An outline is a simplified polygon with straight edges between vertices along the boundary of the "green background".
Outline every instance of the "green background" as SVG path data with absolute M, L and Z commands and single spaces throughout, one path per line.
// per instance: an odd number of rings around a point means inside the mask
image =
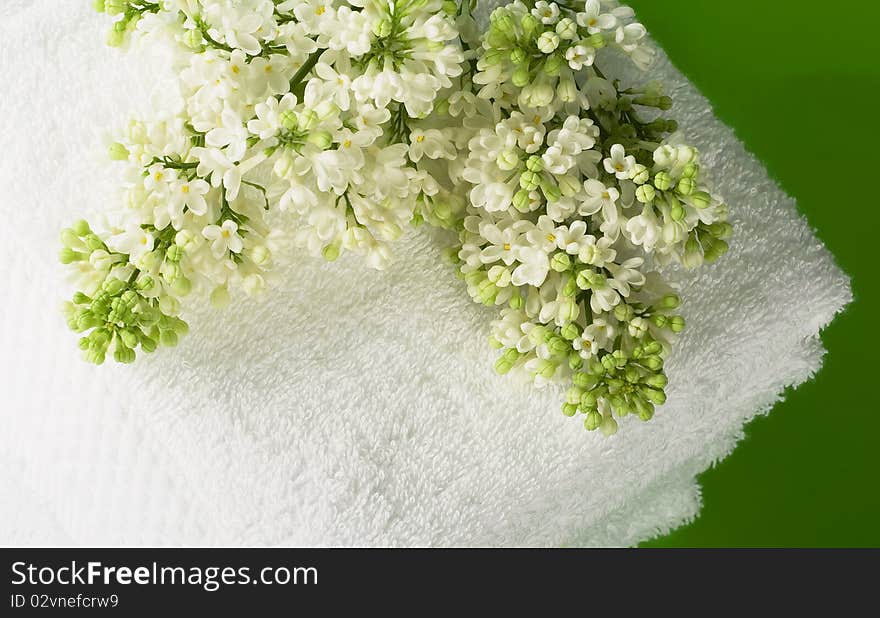
M 745 439 L 732 456 L 701 476 L 704 507 L 697 521 L 645 546 L 653 547 L 712 546 L 880 546 L 880 447 L 880 415 L 876 399 L 880 375 L 872 350 L 878 350 L 877 218 L 880 194 L 880 38 L 872 32 L 880 20 L 880 2 L 865 0 L 835 4 L 813 0 L 629 0 L 643 22 L 676 64 L 712 102 L 718 115 L 765 164 L 779 184 L 798 200 L 800 209 L 852 279 L 856 302 L 827 329 L 822 337 L 828 352 L 824 368 L 813 382 L 787 394 L 786 401 L 748 426 Z

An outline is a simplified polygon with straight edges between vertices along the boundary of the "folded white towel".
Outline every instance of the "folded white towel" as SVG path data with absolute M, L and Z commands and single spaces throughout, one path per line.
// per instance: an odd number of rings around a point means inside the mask
M 698 146 L 730 206 L 737 232 L 729 256 L 696 274 L 670 271 L 681 284 L 688 327 L 669 366 L 669 401 L 649 424 L 626 421 L 617 437 L 606 440 L 560 414 L 560 391 L 537 391 L 493 373 L 493 353 L 485 342 L 493 312 L 474 305 L 451 269 L 440 262 L 441 243 L 424 232 L 413 233 L 397 246 L 399 259 L 387 273 L 370 272 L 357 259 L 333 264 L 296 255 L 265 303 L 245 302 L 224 313 L 201 309 L 189 315 L 194 330 L 177 350 L 141 359 L 135 368 L 84 364 L 59 312 L 63 269 L 55 263 L 58 230 L 84 212 L 110 207 L 116 177 L 102 160 L 101 130 L 143 108 L 149 92 L 174 80 L 156 49 L 124 55 L 102 46 L 106 21 L 81 2 L 33 1 L 6 5 L 0 23 L 0 119 L 4 153 L 0 162 L 0 266 L 4 288 L 0 312 L 2 399 L 0 414 L 0 543 L 95 545 L 628 545 L 672 528 L 697 514 L 700 500 L 695 475 L 733 449 L 745 421 L 770 409 L 785 387 L 805 381 L 819 368 L 823 352 L 817 333 L 851 298 L 847 279 L 780 189 L 662 54 L 655 73 L 670 86 L 683 129 Z

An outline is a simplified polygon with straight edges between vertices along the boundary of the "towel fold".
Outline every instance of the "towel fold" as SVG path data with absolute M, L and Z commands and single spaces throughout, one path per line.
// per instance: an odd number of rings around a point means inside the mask
M 395 546 L 628 545 L 674 528 L 697 514 L 700 501 L 695 475 L 732 450 L 747 420 L 770 409 L 786 388 L 806 381 L 819 369 L 824 351 L 817 334 L 851 298 L 848 280 L 786 196 L 661 51 L 653 77 L 665 81 L 676 104 L 674 112 L 731 208 L 736 234 L 723 261 L 693 274 L 673 267 L 666 272 L 681 286 L 688 326 L 668 366 L 669 401 L 647 425 L 628 418 L 612 440 L 585 432 L 581 423 L 561 416 L 559 389 L 539 390 L 496 375 L 486 338 L 495 312 L 473 304 L 461 283 L 441 260 L 442 241 L 426 231 L 411 232 L 397 246 L 397 259 L 387 272 L 371 272 L 356 258 L 329 264 L 296 253 L 280 269 L 279 283 L 263 302 L 243 301 L 222 312 L 198 307 L 186 315 L 194 328 L 177 349 L 142 358 L 135 367 L 84 364 L 58 310 L 69 289 L 55 259 L 58 231 L 83 213 L 109 208 L 118 179 L 103 160 L 102 130 L 124 121 L 175 79 L 161 50 L 140 49 L 124 55 L 103 46 L 106 21 L 81 2 L 13 2 L 0 21 L 0 118 L 5 152 L 0 163 L 0 268 L 5 286 L 0 312 L 0 363 L 4 396 L 0 411 L 0 543 L 39 545 L 242 545 Z

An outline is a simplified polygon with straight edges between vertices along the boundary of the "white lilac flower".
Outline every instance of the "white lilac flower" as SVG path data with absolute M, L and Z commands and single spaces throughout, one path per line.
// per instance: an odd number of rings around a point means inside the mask
M 292 113 L 297 104 L 297 99 L 295 95 L 289 93 L 280 98 L 270 97 L 264 102 L 256 104 L 254 112 L 257 116 L 247 122 L 247 130 L 252 134 L 257 136 L 262 140 L 267 140 L 277 135 L 281 129 L 282 119 L 286 113 Z
M 215 257 L 221 257 L 225 255 L 229 252 L 234 253 L 241 253 L 243 246 L 243 238 L 238 234 L 239 229 L 238 224 L 231 220 L 224 220 L 221 225 L 209 225 L 204 227 L 202 231 L 202 235 L 211 242 L 211 250 Z
M 436 129 L 429 129 L 425 130 L 416 128 L 410 135 L 409 157 L 412 161 L 417 162 L 424 156 L 430 159 L 454 159 L 457 155 L 457 151 L 448 136 L 442 132 Z
M 550 262 L 546 252 L 540 249 L 529 246 L 518 246 L 515 253 L 516 259 L 520 264 L 513 272 L 511 281 L 514 286 L 532 285 L 539 288 L 545 281 L 550 270 Z
M 577 256 L 584 250 L 591 246 L 594 246 L 595 238 L 587 233 L 587 226 L 585 221 L 581 220 L 576 220 L 568 226 L 561 226 L 556 229 L 555 235 L 558 248 L 571 255 Z
M 603 162 L 605 169 L 609 174 L 613 174 L 620 180 L 628 179 L 632 170 L 635 165 L 635 157 L 631 155 L 627 156 L 624 146 L 616 144 L 611 147 L 610 153 L 610 157 L 605 158 Z
M 590 34 L 597 34 L 603 31 L 613 30 L 617 25 L 617 19 L 613 14 L 607 13 L 602 13 L 602 7 L 599 0 L 586 0 L 584 10 L 577 14 L 577 21 L 579 25 L 586 28 Z
M 534 7 L 531 12 L 533 16 L 540 20 L 545 25 L 555 24 L 558 20 L 560 15 L 560 10 L 558 5 L 554 2 L 549 3 L 544 0 L 540 0 L 534 4 Z
M 205 197 L 210 189 L 210 185 L 203 180 L 198 178 L 193 180 L 179 180 L 173 184 L 170 192 L 169 203 L 171 207 L 182 212 L 183 208 L 187 209 L 195 215 L 203 215 L 207 213 L 208 205 Z
M 143 227 L 137 224 L 129 224 L 121 233 L 111 236 L 107 241 L 107 245 L 114 251 L 120 253 L 129 255 L 130 260 L 135 263 L 139 261 L 144 255 L 153 250 L 154 244 L 154 238 L 152 234 L 143 229 Z
M 597 180 L 593 179 L 587 179 L 584 183 L 585 198 L 581 201 L 578 213 L 585 216 L 593 215 L 601 210 L 605 211 L 605 218 L 608 219 L 615 207 L 620 194 L 616 187 L 608 187 Z

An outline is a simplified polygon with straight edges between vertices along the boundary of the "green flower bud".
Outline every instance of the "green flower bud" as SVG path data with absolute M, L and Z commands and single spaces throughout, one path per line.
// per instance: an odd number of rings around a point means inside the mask
M 387 37 L 393 32 L 394 25 L 390 18 L 385 18 L 376 22 L 373 27 L 373 33 L 377 38 L 382 39 Z
M 594 391 L 584 391 L 580 398 L 579 404 L 581 409 L 588 410 L 594 410 L 597 406 L 597 397 Z
M 679 181 L 676 187 L 676 192 L 683 196 L 689 196 L 695 191 L 696 187 L 696 183 L 693 178 L 683 177 Z
M 695 268 L 700 266 L 704 262 L 703 252 L 695 234 L 691 233 L 685 245 L 685 251 L 681 261 L 686 268 Z
M 165 254 L 166 259 L 172 262 L 178 262 L 182 259 L 184 255 L 184 251 L 179 245 L 173 244 L 168 247 Z
M 587 413 L 584 423 L 585 428 L 589 431 L 594 431 L 600 427 L 603 422 L 603 418 L 601 414 L 596 410 L 592 410 Z
M 664 191 L 668 191 L 672 185 L 673 181 L 671 175 L 667 172 L 663 171 L 655 175 L 653 183 L 657 190 Z
M 105 362 L 106 354 L 106 350 L 101 350 L 93 348 L 90 348 L 86 353 L 85 357 L 87 362 L 90 362 L 96 365 L 101 365 Z
M 652 316 L 651 320 L 657 327 L 662 329 L 666 328 L 669 320 L 667 316 L 659 314 Z
M 186 276 L 178 276 L 171 285 L 171 290 L 177 295 L 183 297 L 187 296 L 192 291 L 192 283 Z
M 699 166 L 694 163 L 689 163 L 682 169 L 682 174 L 683 178 L 688 178 L 694 180 L 696 180 L 699 174 Z
M 646 399 L 656 405 L 663 405 L 667 400 L 665 392 L 663 390 L 646 387 L 641 387 L 639 390 Z
M 578 372 L 574 374 L 572 379 L 575 386 L 584 390 L 590 389 L 596 386 L 598 382 L 597 376 L 582 372 Z
M 536 17 L 530 13 L 528 13 L 522 17 L 521 22 L 524 38 L 528 40 L 533 38 L 535 34 L 542 26 L 541 22 Z
M 322 131 L 315 131 L 310 133 L 306 139 L 307 143 L 315 146 L 320 149 L 324 150 L 328 149 L 333 142 L 331 134 L 327 131 L 320 130 Z
M 568 417 L 574 417 L 577 413 L 578 409 L 577 405 L 569 403 L 565 403 L 562 407 L 563 414 Z
M 665 388 L 668 383 L 668 379 L 665 374 L 661 373 L 656 373 L 648 376 L 644 379 L 644 383 L 653 388 L 661 390 Z
M 647 204 L 651 204 L 656 196 L 656 192 L 653 186 L 649 184 L 643 184 L 637 188 L 635 194 L 636 198 L 640 203 Z
M 673 195 L 667 193 L 667 198 L 670 205 L 670 216 L 673 221 L 680 222 L 686 217 L 686 212 L 680 201 Z
M 292 110 L 287 110 L 282 112 L 280 116 L 280 124 L 285 130 L 290 132 L 295 131 L 298 127 L 298 118 L 296 112 Z
M 643 185 L 650 180 L 650 173 L 649 169 L 645 166 L 641 164 L 637 164 L 633 169 L 631 173 L 631 179 L 635 184 L 639 185 Z
M 494 49 L 490 49 L 482 56 L 478 62 L 478 68 L 485 69 L 499 64 L 504 61 L 505 57 L 509 55 L 504 50 Z
M 119 337 L 126 347 L 134 349 L 139 343 L 139 338 L 135 331 L 128 329 L 123 329 L 118 332 Z
M 89 234 L 83 237 L 83 239 L 88 249 L 93 252 L 96 251 L 101 251 L 105 250 L 105 246 L 103 242 L 97 235 L 93 234 Z
M 565 175 L 557 178 L 557 183 L 562 196 L 571 197 L 578 194 L 581 190 L 583 186 L 581 181 L 576 177 L 569 175 Z
M 549 341 L 547 345 L 548 348 L 552 354 L 557 355 L 565 354 L 571 350 L 571 344 L 563 338 L 556 336 Z
M 647 402 L 642 398 L 638 396 L 633 396 L 632 400 L 633 406 L 638 416 L 641 420 L 646 422 L 652 419 L 654 415 L 654 408 L 653 404 Z
M 519 47 L 515 47 L 510 53 L 510 61 L 515 65 L 521 65 L 528 60 L 528 55 L 526 51 Z
M 65 247 L 60 250 L 59 255 L 59 261 L 63 264 L 67 265 L 78 261 L 82 261 L 86 258 L 85 254 L 75 251 L 69 247 Z
M 186 31 L 183 36 L 182 42 L 185 46 L 194 51 L 199 52 L 203 51 L 204 47 L 204 39 L 200 30 L 194 29 Z
M 108 32 L 106 40 L 106 44 L 110 47 L 121 47 L 125 41 L 125 36 L 127 25 L 127 23 L 124 19 L 115 23 L 113 27 Z M 114 1 L 112 0 L 108 0 L 108 3 Z M 102 363 L 103 361 L 103 355 L 102 357 Z
M 614 314 L 617 319 L 621 322 L 627 322 L 633 319 L 635 313 L 633 308 L 629 305 L 624 303 L 619 303 L 614 309 Z
M 551 262 L 551 268 L 555 271 L 561 273 L 568 271 L 571 267 L 571 257 L 567 254 L 562 252 L 558 252 L 553 255 Z
M 669 322 L 669 328 L 675 333 L 679 333 L 684 330 L 686 325 L 685 320 L 682 316 L 677 315 L 670 317 Z
M 566 395 L 566 403 L 572 404 L 576 405 L 580 403 L 581 398 L 584 393 L 583 389 L 576 386 L 573 386 L 567 390 Z
M 77 236 L 82 237 L 86 236 L 92 233 L 89 225 L 87 221 L 83 219 L 80 219 L 71 226 L 71 229 Z
M 520 175 L 519 185 L 522 189 L 528 191 L 533 191 L 541 185 L 541 175 L 531 171 L 527 171 Z
M 673 310 L 679 307 L 681 303 L 681 300 L 679 296 L 675 294 L 670 294 L 663 297 L 655 306 L 656 307 L 663 310 Z
M 104 0 L 104 11 L 110 15 L 113 16 L 123 13 L 128 7 L 128 0 Z
M 659 355 L 662 351 L 662 345 L 656 341 L 646 342 L 643 348 L 645 355 Z
M 511 371 L 514 365 L 505 358 L 503 357 L 497 360 L 495 364 L 495 371 L 500 375 L 505 375 Z
M 515 169 L 519 166 L 520 162 L 519 152 L 513 148 L 500 152 L 496 159 L 496 163 L 499 168 L 504 171 L 510 171 Z
M 561 199 L 561 191 L 555 182 L 548 178 L 543 178 L 540 183 L 540 187 L 548 203 L 553 203 Z
M 645 356 L 639 359 L 639 363 L 648 369 L 652 371 L 657 371 L 663 368 L 663 361 L 659 356 L 653 355 Z
M 334 262 L 339 258 L 341 250 L 341 242 L 335 242 L 325 246 L 322 250 L 322 255 L 326 261 L 330 262 Z
M 618 423 L 610 416 L 605 417 L 598 429 L 607 437 L 613 436 L 617 433 L 618 429 Z
M 141 347 L 144 352 L 149 353 L 154 353 L 158 346 L 157 341 L 149 337 L 141 335 L 140 339 Z
M 601 49 L 606 47 L 606 41 L 603 35 L 598 33 L 588 37 L 582 41 L 582 44 L 589 47 L 592 47 L 597 50 Z
M 177 333 L 172 330 L 163 330 L 160 334 L 160 342 L 163 346 L 168 347 L 175 347 L 178 343 L 178 337 Z
M 700 209 L 706 208 L 712 204 L 712 198 L 708 193 L 704 191 L 695 192 L 689 196 L 688 202 L 695 208 Z
M 733 233 L 733 226 L 726 222 L 718 222 L 708 226 L 709 233 L 717 239 L 726 239 L 731 237 Z
M 709 264 L 714 262 L 729 251 L 729 246 L 727 242 L 719 239 L 714 241 L 708 249 L 704 248 L 704 255 L 705 259 Z
M 524 189 L 521 189 L 514 194 L 513 201 L 514 207 L 522 213 L 529 212 L 531 208 L 531 196 L 530 192 Z
M 559 54 L 554 54 L 547 57 L 544 61 L 542 69 L 545 74 L 553 77 L 558 76 L 563 66 L 566 66 L 566 62 Z
M 570 276 L 565 278 L 565 282 L 562 289 L 562 295 L 567 298 L 574 298 L 577 294 L 579 289 L 576 283 L 575 278 Z
M 569 354 L 569 359 L 568 363 L 571 370 L 576 371 L 580 370 L 583 365 L 583 360 L 577 352 L 573 350 L 573 352 Z
M 563 337 L 569 341 L 573 341 L 581 336 L 582 332 L 579 326 L 573 323 L 569 323 L 561 329 L 560 333 L 562 337 Z
M 518 87 L 523 87 L 531 82 L 531 74 L 528 65 L 519 65 L 514 71 L 511 76 L 511 82 Z
M 524 305 L 524 300 L 519 293 L 514 293 L 511 297 L 508 303 L 509 307 L 515 310 L 520 310 Z
M 528 158 L 526 162 L 526 169 L 532 172 L 539 173 L 544 170 L 544 163 L 542 157 L 535 155 L 533 155 Z
M 115 141 L 108 149 L 109 158 L 114 161 L 120 161 L 127 160 L 130 154 L 127 148 L 122 144 Z
M 93 9 L 97 12 L 101 13 L 105 12 L 105 0 L 93 0 Z
M 561 39 L 572 40 L 577 39 L 578 31 L 577 25 L 574 20 L 568 17 L 564 17 L 556 24 L 556 32 Z
M 107 278 L 102 285 L 102 289 L 106 292 L 112 296 L 118 295 L 126 288 L 126 284 L 124 281 L 114 278 Z

